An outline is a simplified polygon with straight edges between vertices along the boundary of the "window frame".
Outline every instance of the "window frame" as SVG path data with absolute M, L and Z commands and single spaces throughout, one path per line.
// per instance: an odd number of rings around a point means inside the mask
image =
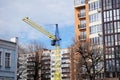
M 0 50 L 0 68 L 2 65 L 2 50 Z
M 5 68 L 10 68 L 11 64 L 11 52 L 5 52 Z

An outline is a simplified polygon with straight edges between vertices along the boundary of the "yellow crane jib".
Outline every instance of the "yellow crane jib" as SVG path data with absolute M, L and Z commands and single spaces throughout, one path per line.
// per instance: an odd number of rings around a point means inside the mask
M 22 19 L 24 20 L 23 21 L 27 23 L 28 24 L 42 33 L 48 37 L 52 39 L 52 41 L 51 45 L 54 46 L 55 46 L 55 53 L 54 51 L 55 58 L 54 59 L 55 63 L 54 68 L 55 70 L 53 80 L 61 80 L 61 68 L 60 70 L 61 66 L 61 62 L 60 51 L 60 41 L 61 39 L 59 37 L 58 25 L 56 23 L 56 30 L 55 35 L 52 34 L 46 30 L 42 27 L 37 24 L 29 19 L 30 18 L 26 17 Z
M 47 31 L 42 27 L 37 24 L 29 19 L 30 18 L 27 17 L 23 18 L 24 23 L 25 22 L 36 29 L 44 34 L 50 38 L 54 40 L 56 40 L 56 37 L 52 34 Z

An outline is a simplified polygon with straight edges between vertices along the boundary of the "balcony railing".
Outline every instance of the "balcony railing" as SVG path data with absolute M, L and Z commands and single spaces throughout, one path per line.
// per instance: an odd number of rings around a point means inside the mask
M 62 67 L 70 67 L 70 64 L 64 64 L 62 65 L 60 66 Z
M 86 39 L 86 35 L 82 35 L 77 38 L 80 40 L 85 41 Z
M 78 25 L 78 28 L 81 29 L 86 29 L 86 24 L 82 24 Z
M 66 73 L 71 71 L 68 69 L 64 69 L 63 68 L 62 73 L 66 72 Z
M 87 0 L 75 0 L 75 6 L 80 5 L 85 5 L 86 1 Z
M 86 17 L 86 13 L 85 12 L 83 13 L 78 14 L 78 17 L 81 18 L 85 18 Z

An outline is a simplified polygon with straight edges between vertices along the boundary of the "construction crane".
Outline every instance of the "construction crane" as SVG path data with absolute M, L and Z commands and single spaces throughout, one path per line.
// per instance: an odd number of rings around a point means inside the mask
M 26 17 L 22 19 L 24 20 L 23 21 L 30 25 L 31 26 L 39 31 L 45 35 L 49 38 L 52 39 L 51 44 L 53 46 L 55 46 L 55 53 L 54 51 L 55 56 L 54 59 L 55 63 L 54 68 L 55 70 L 53 79 L 56 80 L 61 80 L 61 63 L 60 50 L 60 40 L 61 40 L 59 36 L 58 24 L 56 24 L 56 26 L 55 35 L 54 35 L 46 30 L 41 26 L 40 26 L 31 20 L 27 17 Z

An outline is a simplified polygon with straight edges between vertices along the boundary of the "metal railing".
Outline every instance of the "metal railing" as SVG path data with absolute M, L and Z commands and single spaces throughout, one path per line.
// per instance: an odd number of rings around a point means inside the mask
M 86 29 L 86 24 L 82 24 L 78 25 L 78 28 L 81 29 Z
M 75 6 L 85 4 L 86 2 L 86 0 L 75 0 Z

